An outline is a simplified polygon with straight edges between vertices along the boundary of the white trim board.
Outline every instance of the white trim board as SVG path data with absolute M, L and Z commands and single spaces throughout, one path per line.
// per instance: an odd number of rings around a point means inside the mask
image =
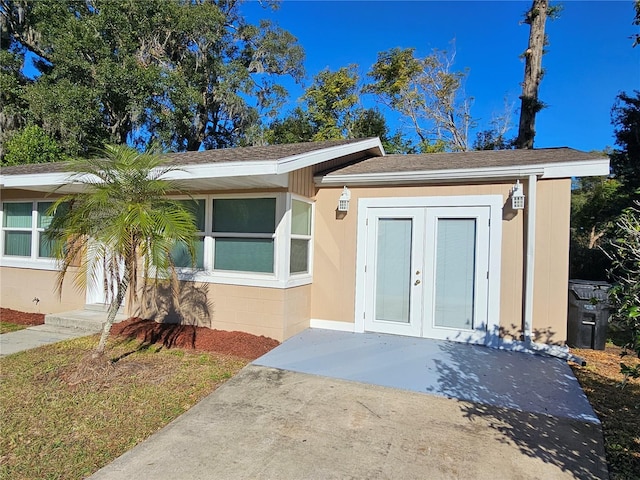
M 270 186 L 279 186 L 284 188 L 288 186 L 288 173 L 303 168 L 359 152 L 376 151 L 382 156 L 384 152 L 381 142 L 377 137 L 345 144 L 315 150 L 291 156 L 270 160 L 257 160 L 222 162 L 195 164 L 175 165 L 176 169 L 167 173 L 164 178 L 174 180 L 194 180 L 235 177 L 265 176 Z M 5 175 L 0 174 L 0 185 L 4 188 L 54 187 L 69 184 L 74 176 L 74 172 Z
M 330 185 L 372 185 L 395 184 L 410 184 L 441 181 L 481 180 L 525 178 L 531 175 L 537 175 L 544 179 L 565 178 L 589 176 L 605 176 L 610 174 L 608 158 L 578 162 L 567 162 L 526 166 L 490 167 L 438 170 L 431 170 L 396 172 L 389 172 L 316 176 L 314 180 L 317 186 Z
M 349 322 L 334 321 L 330 320 L 315 319 L 311 318 L 310 321 L 310 328 L 316 328 L 329 330 L 349 332 L 356 332 L 355 323 Z

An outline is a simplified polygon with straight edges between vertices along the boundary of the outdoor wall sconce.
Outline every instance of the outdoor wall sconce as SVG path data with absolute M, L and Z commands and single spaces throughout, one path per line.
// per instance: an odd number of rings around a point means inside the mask
M 339 198 L 338 206 L 337 210 L 340 212 L 346 212 L 349 210 L 349 206 L 351 195 L 349 189 L 345 186 Z
M 525 205 L 525 196 L 523 190 L 523 186 L 518 179 L 516 183 L 513 187 L 511 191 L 512 207 L 515 210 L 519 210 L 524 209 Z

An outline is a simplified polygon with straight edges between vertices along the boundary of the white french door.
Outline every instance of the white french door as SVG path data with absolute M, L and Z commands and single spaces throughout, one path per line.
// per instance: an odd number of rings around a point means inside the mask
M 491 254 L 491 205 L 439 206 L 412 206 L 366 207 L 364 212 L 365 242 L 363 287 L 364 300 L 363 304 L 364 330 L 368 331 L 453 340 L 472 343 L 485 343 L 489 324 L 497 325 L 497 318 L 489 318 Z
M 424 230 L 424 215 L 420 209 L 410 208 L 397 208 L 392 210 L 384 208 L 370 208 L 368 219 L 368 242 L 365 280 L 367 296 L 366 312 L 371 314 L 365 317 L 366 329 L 383 333 L 391 333 L 415 336 L 420 336 L 422 330 L 421 319 L 417 313 L 422 311 L 421 298 L 417 294 L 422 277 L 423 263 L 421 252 L 423 245 L 423 237 L 419 232 Z

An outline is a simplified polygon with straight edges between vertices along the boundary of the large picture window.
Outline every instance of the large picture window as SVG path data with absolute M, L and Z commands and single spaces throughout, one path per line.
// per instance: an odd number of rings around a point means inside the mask
M 276 225 L 276 198 L 250 198 L 248 199 L 213 199 L 214 270 L 219 270 L 270 273 L 274 273 L 274 237 Z
M 186 207 L 193 212 L 197 226 L 195 266 L 185 246 L 178 246 L 172 253 L 176 266 L 184 268 L 194 267 L 205 272 L 275 274 L 275 239 L 278 220 L 276 198 L 216 198 L 207 197 L 190 200 L 178 200 Z

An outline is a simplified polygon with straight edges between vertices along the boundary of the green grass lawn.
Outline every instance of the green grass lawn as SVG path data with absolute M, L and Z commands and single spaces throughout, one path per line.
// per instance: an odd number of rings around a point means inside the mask
M 0 334 L 8 333 L 24 329 L 30 326 L 28 325 L 22 325 L 0 321 Z
M 119 360 L 111 365 L 104 361 L 95 362 L 87 355 L 97 344 L 96 336 L 72 340 L 0 358 L 0 410 L 2 417 L 0 436 L 0 478 L 23 479 L 78 479 L 86 477 L 113 460 L 183 413 L 244 366 L 247 360 L 210 353 L 198 353 L 177 349 L 168 350 L 158 346 L 144 347 L 137 342 L 119 340 L 107 351 L 110 358 Z
M 79 479 L 90 475 L 134 446 L 184 412 L 247 364 L 247 360 L 222 355 L 142 345 L 136 341 L 113 339 L 108 350 L 109 359 L 119 359 L 112 364 L 93 362 L 88 354 L 97 345 L 97 336 L 68 341 L 0 358 L 0 478 L 15 479 Z M 607 459 L 613 480 L 640 479 L 640 382 L 633 381 L 620 391 L 619 352 L 608 347 L 607 351 L 574 351 L 588 360 L 587 367 L 573 367 L 590 401 L 603 423 Z

